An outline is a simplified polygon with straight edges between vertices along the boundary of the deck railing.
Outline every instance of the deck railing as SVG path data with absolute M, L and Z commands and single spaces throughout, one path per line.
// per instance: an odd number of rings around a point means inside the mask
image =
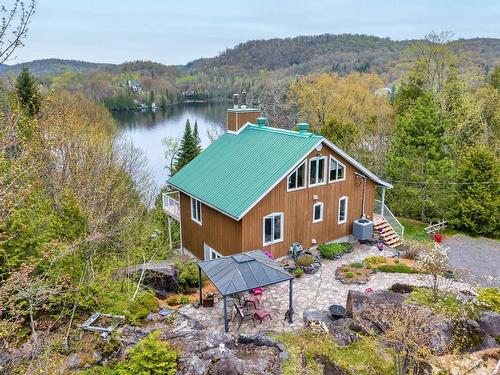
M 164 211 L 175 219 L 180 221 L 180 205 L 179 201 L 173 198 L 168 194 L 172 193 L 163 193 L 162 196 L 162 202 Z
M 375 213 L 379 214 L 379 215 L 383 216 L 386 221 L 392 228 L 397 235 L 402 239 L 404 234 L 404 229 L 403 225 L 399 222 L 395 216 L 384 203 L 382 206 L 382 201 L 378 200 L 375 200 Z

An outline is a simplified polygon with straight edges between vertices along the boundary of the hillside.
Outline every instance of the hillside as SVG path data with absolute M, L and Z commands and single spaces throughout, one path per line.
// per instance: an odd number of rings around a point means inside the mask
M 28 67 L 31 72 L 36 76 L 55 75 L 67 72 L 85 72 L 100 69 L 104 69 L 112 67 L 112 64 L 100 63 L 94 63 L 76 60 L 68 60 L 52 58 L 48 59 L 42 59 L 29 62 L 10 65 L 4 64 L 0 65 L 0 74 L 7 74 L 11 72 L 16 75 L 19 73 L 24 66 Z

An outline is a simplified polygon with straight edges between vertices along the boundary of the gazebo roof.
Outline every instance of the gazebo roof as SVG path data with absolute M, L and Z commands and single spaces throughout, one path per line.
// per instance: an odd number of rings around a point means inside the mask
M 278 264 L 267 256 L 260 250 L 254 250 L 249 252 L 228 256 L 212 260 L 197 262 L 200 268 L 212 282 L 221 294 L 225 296 L 249 290 L 256 288 L 279 283 L 292 279 L 294 278 Z

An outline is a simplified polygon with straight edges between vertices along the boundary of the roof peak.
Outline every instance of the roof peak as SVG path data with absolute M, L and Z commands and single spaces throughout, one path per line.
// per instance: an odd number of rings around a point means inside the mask
M 259 126 L 251 123 L 246 127 L 253 130 L 278 133 L 285 134 L 302 138 L 317 138 L 318 140 L 323 138 L 322 136 L 314 134 L 315 133 L 309 132 L 303 132 L 291 130 L 272 127 L 266 126 Z

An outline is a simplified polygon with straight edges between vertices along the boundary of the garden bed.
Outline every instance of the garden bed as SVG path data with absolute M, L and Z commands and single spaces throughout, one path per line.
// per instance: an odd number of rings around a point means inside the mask
M 365 284 L 369 281 L 369 276 L 375 273 L 373 269 L 366 268 L 363 263 L 353 263 L 351 264 L 345 264 L 338 267 L 335 273 L 336 279 L 345 284 Z

